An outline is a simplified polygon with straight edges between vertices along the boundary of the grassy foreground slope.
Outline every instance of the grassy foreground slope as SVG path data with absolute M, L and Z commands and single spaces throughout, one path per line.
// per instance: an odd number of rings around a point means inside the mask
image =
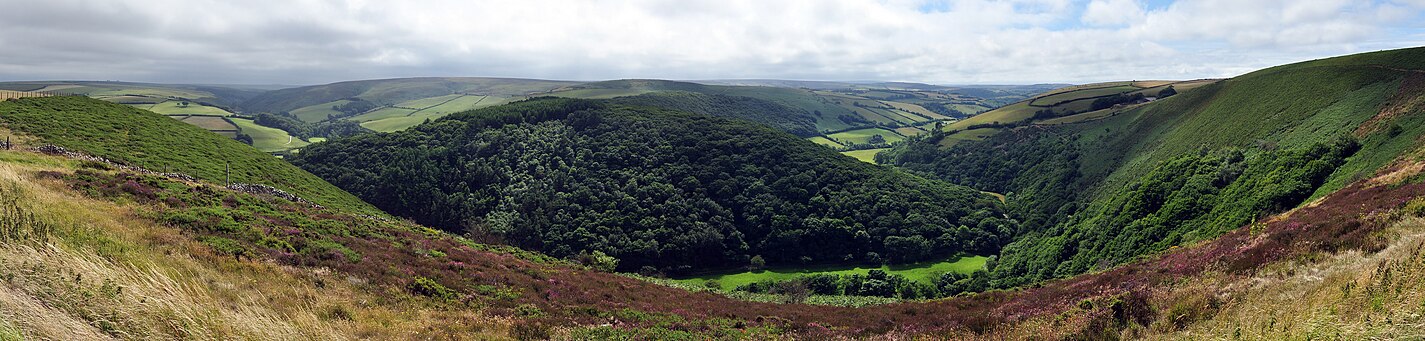
M 19 151 L 0 151 L 0 264 L 0 340 L 203 339 L 298 339 L 331 340 L 370 338 L 380 339 L 501 338 L 510 336 L 510 319 L 491 318 L 474 309 L 450 309 L 440 302 L 420 295 L 350 280 L 349 274 L 313 267 L 296 267 L 242 252 L 242 244 L 191 225 L 153 220 L 153 216 L 166 209 L 155 205 L 155 196 L 176 194 L 155 190 L 153 181 L 138 176 L 116 177 L 112 172 L 87 167 L 95 164 Z M 232 200 L 253 200 L 241 193 L 229 192 Z M 173 190 L 189 190 L 186 184 L 166 183 Z M 204 188 L 209 193 L 227 192 L 212 186 Z M 81 172 L 90 182 L 78 182 Z
M 39 138 L 31 144 L 51 144 L 161 172 L 178 172 L 216 183 L 226 182 L 230 165 L 232 182 L 264 184 L 285 190 L 318 204 L 364 212 L 375 213 L 379 211 L 349 194 L 306 172 L 268 154 L 236 141 L 161 115 L 123 105 L 77 96 L 20 99 L 0 102 L 0 121 L 7 129 Z

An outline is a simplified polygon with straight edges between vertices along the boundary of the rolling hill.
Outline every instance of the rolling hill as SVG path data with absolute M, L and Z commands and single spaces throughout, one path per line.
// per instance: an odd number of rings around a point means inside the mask
M 43 98 L 30 98 L 0 102 L 0 123 L 13 132 L 35 137 L 31 144 L 50 144 L 156 171 L 184 173 L 214 183 L 232 182 L 268 185 L 287 191 L 322 205 L 369 213 L 379 212 L 364 202 L 312 175 L 268 154 L 254 149 L 235 140 L 210 133 L 200 128 L 144 110 L 79 96 L 58 96 Z
M 1425 96 L 1419 89 L 1425 63 L 1425 48 L 1380 52 L 1284 65 L 1198 86 L 1166 99 L 1114 109 L 1114 113 L 1089 120 L 1007 127 L 979 142 L 941 143 L 954 134 L 940 133 L 884 155 L 881 161 L 931 173 L 956 183 L 1008 194 L 1011 215 L 1029 224 L 1027 233 L 1006 247 L 1000 258 L 1002 266 L 990 276 L 1000 286 L 1013 286 L 1105 268 L 1174 247 L 1214 238 L 1267 214 L 1287 211 L 1380 172 L 1417 147 L 1423 115 L 1419 105 Z M 1110 84 L 1075 88 L 1041 96 L 1025 103 L 1063 103 L 1067 94 L 1090 91 L 1098 94 L 1130 90 L 1131 84 Z
M 431 77 L 352 81 L 271 91 L 244 101 L 241 105 L 247 112 L 286 113 L 300 120 L 311 123 L 337 118 L 345 118 L 359 122 L 365 127 L 379 131 L 395 131 L 419 124 L 423 121 L 462 111 L 505 103 L 535 93 L 539 93 L 577 83 L 571 82 L 521 79 L 463 77 Z
M 304 145 L 308 142 L 299 138 L 295 140 L 287 133 L 252 124 L 250 116 L 242 115 L 237 106 L 241 102 L 280 86 L 204 85 L 159 84 L 122 82 L 72 81 L 34 81 L 30 82 L 0 82 L 0 88 L 9 91 L 33 91 L 59 94 L 80 95 L 115 103 L 124 104 L 161 114 L 231 138 L 251 139 L 262 146 L 262 150 L 269 152 L 287 151 Z
M 716 85 L 660 80 L 617 80 L 574 85 L 551 91 L 548 96 L 579 98 L 612 98 L 641 95 L 643 104 L 678 110 L 725 116 L 750 120 L 782 129 L 850 155 L 859 155 L 864 160 L 876 150 L 883 149 L 900 140 L 932 131 L 945 124 L 954 122 L 1020 99 L 1044 88 L 1040 86 L 989 88 L 954 88 L 912 83 L 869 83 L 865 84 L 760 80 L 706 82 L 733 85 Z M 659 95 L 670 91 L 720 97 L 724 103 L 732 99 L 742 103 L 763 102 L 753 106 L 762 112 L 753 115 L 744 110 L 724 111 L 700 97 Z M 965 95 L 973 92 L 990 98 Z M 812 122 L 812 129 L 806 128 L 806 121 Z M 872 136 L 880 136 L 874 140 L 867 140 Z
M 1216 79 L 1183 81 L 1134 81 L 1101 83 L 1067 86 L 1046 91 L 1017 102 L 1007 104 L 979 115 L 944 126 L 942 130 L 949 132 L 949 138 L 941 140 L 946 147 L 965 140 L 980 140 L 1003 128 L 1028 124 L 1051 125 L 1098 119 L 1118 113 L 1129 107 L 1157 99 L 1165 89 L 1173 88 L 1173 93 L 1189 90 L 1216 82 Z
M 324 156 L 322 174 L 390 165 L 379 173 L 335 174 L 335 182 L 387 186 L 386 191 L 357 188 L 358 193 L 401 201 L 434 216 L 493 206 L 495 214 L 436 226 L 467 228 L 469 238 L 391 218 L 311 175 L 253 148 L 147 111 L 73 95 L 0 101 L 0 122 L 21 148 L 0 150 L 0 339 L 294 339 L 403 338 L 430 339 L 1227 339 L 1392 339 L 1417 337 L 1425 288 L 1425 200 L 1424 47 L 1355 55 L 1280 66 L 1183 90 L 1168 98 L 1125 106 L 1094 119 L 997 127 L 983 139 L 941 146 L 944 130 L 911 137 L 877 159 L 909 170 L 858 163 L 784 132 L 751 123 L 610 100 L 537 99 L 457 114 L 396 133 L 358 135 L 316 145 L 296 158 L 310 168 Z M 883 270 L 790 278 L 782 268 L 759 272 L 772 282 L 750 282 L 760 293 L 728 292 L 715 282 L 682 282 L 599 271 L 620 268 L 602 253 L 575 253 L 567 259 L 490 243 L 497 232 L 518 231 L 561 243 L 604 243 L 648 250 L 711 236 L 703 226 L 747 217 L 766 220 L 740 232 L 750 251 L 795 249 L 756 241 L 759 225 L 782 233 L 772 240 L 812 243 L 827 235 L 852 234 L 834 245 L 813 245 L 814 251 L 854 245 L 878 249 L 876 257 L 903 257 L 922 250 L 907 233 L 943 232 L 952 241 L 998 223 L 996 239 L 1009 243 L 969 275 L 948 272 L 920 285 Z M 322 204 L 315 206 L 270 193 L 221 187 L 229 163 L 242 181 L 268 183 Z M 160 174 L 33 146 L 53 144 L 152 170 L 188 172 L 195 177 Z M 608 226 L 684 224 L 692 231 L 617 235 Z M 810 295 L 827 291 L 860 295 L 890 290 L 897 299 L 864 301 L 851 297 Z M 1007 195 L 1003 204 L 974 190 L 908 174 L 912 172 Z M 765 257 L 777 265 L 823 255 L 795 253 Z M 934 230 L 951 222 L 931 219 L 970 210 L 951 231 Z M 1114 95 L 1110 85 L 1066 90 Z M 728 214 L 738 202 L 771 206 Z M 491 188 L 486 192 L 446 192 L 440 187 Z M 851 230 L 884 237 L 876 247 Z M 797 206 L 806 197 L 805 212 L 765 209 Z M 787 213 L 820 212 L 799 220 Z M 733 112 L 751 107 L 733 100 Z
M 900 263 L 927 260 L 935 255 L 994 252 L 1003 234 L 1016 229 L 998 215 L 998 201 L 971 189 L 937 182 L 856 161 L 784 132 L 746 122 L 645 107 L 621 105 L 619 101 L 546 98 L 456 114 L 406 131 L 334 140 L 307 148 L 291 161 L 391 213 L 451 231 L 496 237 L 559 257 L 572 257 L 597 251 L 617 258 L 621 270 L 676 273 L 745 266 L 755 257 L 767 264 L 827 264 L 886 261 Z
M 290 153 L 310 143 L 308 139 L 344 136 L 354 132 L 345 121 L 353 121 L 366 130 L 387 132 L 402 130 L 445 115 L 540 96 L 598 99 L 638 96 L 643 105 L 664 106 L 671 109 L 732 117 L 767 124 L 819 142 L 835 149 L 869 155 L 863 150 L 887 148 L 891 142 L 868 143 L 863 136 L 880 135 L 889 142 L 925 133 L 941 125 L 1025 98 L 1047 86 L 1021 86 L 949 87 L 915 83 L 874 82 L 858 83 L 761 80 L 707 82 L 738 85 L 717 85 L 661 80 L 617 80 L 586 83 L 524 79 L 459 77 L 432 77 L 352 81 L 305 87 L 180 85 L 110 82 L 0 82 L 0 89 L 78 94 L 157 112 L 226 136 L 250 141 L 267 152 Z M 274 115 L 265 119 L 255 119 L 262 114 Z

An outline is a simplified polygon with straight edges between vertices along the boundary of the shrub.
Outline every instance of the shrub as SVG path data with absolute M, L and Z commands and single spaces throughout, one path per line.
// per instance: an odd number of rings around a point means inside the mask
M 295 252 L 295 248 L 291 244 L 284 240 L 269 236 L 265 236 L 257 242 L 258 245 L 283 252 L 291 253 Z
M 531 304 L 521 304 L 516 307 L 514 312 L 517 316 L 526 317 L 540 317 L 546 314 L 539 308 Z
M 423 277 L 416 277 L 408 286 L 408 290 L 415 294 L 429 297 L 444 301 L 448 301 L 453 300 L 457 297 L 457 293 L 453 290 L 429 278 Z
M 339 320 L 350 321 L 354 320 L 354 314 L 348 307 L 341 305 L 332 305 L 321 310 L 319 314 L 322 318 L 329 320 Z
M 510 336 L 518 340 L 545 340 L 550 339 L 550 327 L 544 323 L 536 320 L 520 320 L 513 325 L 511 329 Z
M 231 256 L 238 259 L 245 257 L 252 257 L 252 252 L 247 247 L 236 241 L 231 239 L 220 237 L 207 237 L 202 239 L 202 243 L 206 244 L 215 252 L 219 254 Z
M 587 251 L 581 251 L 575 259 L 576 262 L 592 269 L 605 272 L 614 272 L 620 260 L 615 257 L 607 255 L 600 251 L 595 250 L 591 252 Z
M 326 239 L 311 241 L 307 242 L 300 252 L 325 260 L 331 260 L 340 257 L 350 262 L 359 262 L 361 258 L 360 254 L 342 244 Z

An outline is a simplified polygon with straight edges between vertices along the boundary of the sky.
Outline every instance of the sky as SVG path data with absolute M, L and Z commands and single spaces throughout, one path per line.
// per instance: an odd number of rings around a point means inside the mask
M 1140 79 L 1186 79 L 1230 77 L 1273 65 L 1375 50 L 1425 46 L 1425 0 L 878 0 L 633 0 L 629 1 L 253 0 L 0 0 L 0 80 L 99 80 L 199 84 L 319 84 L 348 80 L 426 76 L 471 76 L 582 80 L 637 78 L 680 79 L 771 79 L 922 82 L 936 84 L 1001 84 L 1072 83 Z

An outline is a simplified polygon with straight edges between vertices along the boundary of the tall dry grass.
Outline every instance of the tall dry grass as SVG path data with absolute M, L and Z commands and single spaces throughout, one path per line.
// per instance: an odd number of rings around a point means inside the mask
M 176 229 L 155 224 L 134 207 L 94 200 L 73 193 L 60 183 L 35 177 L 39 170 L 53 170 L 54 160 L 38 160 L 50 157 L 18 152 L 0 152 L 0 190 L 0 280 L 0 339 L 52 339 L 75 340 L 116 339 L 333 340 L 360 339 L 498 339 L 508 335 L 510 320 L 490 317 L 472 309 L 446 309 L 400 291 L 374 286 L 321 269 L 300 268 L 220 256 Z
M 1179 285 L 1179 292 L 1192 292 L 1202 299 L 1216 301 L 1217 308 L 1201 305 L 1187 308 L 1182 311 L 1211 313 L 1211 317 L 1190 323 L 1182 329 L 1160 328 L 1151 331 L 1152 339 L 1336 339 L 1353 340 L 1376 339 L 1425 339 L 1425 257 L 1425 218 L 1407 217 L 1386 231 L 1395 242 L 1384 250 L 1373 254 L 1352 251 L 1289 262 L 1265 268 L 1254 276 L 1244 278 L 1204 277 Z

